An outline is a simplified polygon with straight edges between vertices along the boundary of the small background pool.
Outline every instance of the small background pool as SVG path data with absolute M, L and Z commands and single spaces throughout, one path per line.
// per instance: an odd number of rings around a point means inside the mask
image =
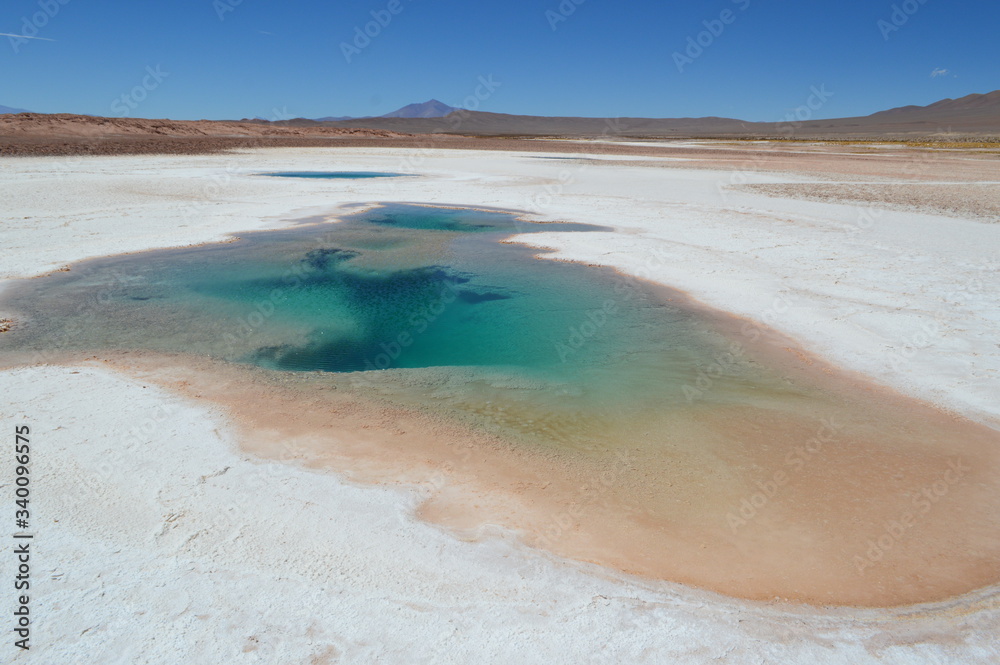
M 290 172 L 284 172 L 262 173 L 257 175 L 276 177 L 298 178 L 319 179 L 360 179 L 379 178 L 406 177 L 406 174 L 387 172 L 373 172 L 359 171 L 355 172 L 345 171 L 339 172 L 335 171 L 327 172 L 292 171 Z

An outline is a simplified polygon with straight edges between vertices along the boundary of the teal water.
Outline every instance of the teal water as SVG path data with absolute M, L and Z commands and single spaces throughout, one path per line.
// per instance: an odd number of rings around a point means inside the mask
M 264 173 L 258 174 L 264 176 L 294 178 L 321 179 L 361 179 L 378 178 L 405 177 L 406 174 L 387 172 L 369 172 L 365 171 L 355 172 L 346 171 L 332 172 L 292 171 L 294 172 L 282 172 Z
M 328 373 L 332 382 L 364 374 L 366 389 L 419 408 L 448 412 L 473 424 L 551 443 L 599 448 L 608 429 L 658 428 L 656 417 L 691 405 L 684 388 L 697 385 L 699 372 L 729 353 L 731 342 L 698 315 L 668 301 L 662 291 L 607 270 L 536 258 L 536 250 L 501 241 L 512 234 L 545 231 L 584 233 L 594 228 L 574 224 L 535 225 L 503 212 L 390 205 L 327 223 L 248 235 L 236 242 L 85 262 L 67 272 L 24 283 L 9 294 L 7 305 L 26 321 L 2 340 L 7 348 L 20 351 L 124 349 L 190 353 L 279 371 Z M 727 361 L 727 379 L 716 382 L 706 399 L 713 404 L 745 401 L 747 384 L 755 386 L 757 398 L 788 392 L 781 380 L 761 376 L 748 360 Z

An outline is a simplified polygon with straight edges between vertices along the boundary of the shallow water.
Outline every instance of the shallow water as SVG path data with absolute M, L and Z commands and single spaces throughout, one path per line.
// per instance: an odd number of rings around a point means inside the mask
M 668 302 L 664 292 L 606 270 L 537 259 L 532 249 L 498 242 L 512 233 L 551 230 L 587 232 L 585 225 L 527 225 L 504 213 L 392 205 L 349 217 L 340 222 L 251 235 L 233 243 L 94 261 L 38 281 L 13 298 L 12 307 L 27 314 L 28 322 L 7 339 L 15 349 L 131 349 L 194 353 L 276 370 L 345 373 L 403 370 L 365 379 L 365 385 L 412 405 L 452 411 L 485 427 L 496 427 L 540 443 L 594 449 L 608 448 L 607 431 L 633 419 L 689 407 L 700 370 L 725 356 L 727 376 L 702 397 L 710 403 L 767 399 L 796 393 L 784 380 L 731 353 L 731 343 L 696 313 Z M 438 384 L 432 394 L 400 388 L 432 377 Z
M 954 422 L 938 413 L 886 398 L 872 388 L 844 382 L 833 388 L 769 356 L 675 292 L 593 267 L 536 258 L 537 251 L 501 241 L 513 234 L 539 231 L 588 232 L 593 226 L 528 224 L 502 212 L 387 205 L 329 222 L 249 235 L 230 243 L 88 261 L 47 277 L 20 282 L 4 293 L 4 309 L 18 313 L 15 330 L 0 337 L 0 350 L 41 363 L 58 352 L 145 351 L 189 354 L 268 370 L 300 386 L 309 409 L 327 409 L 313 399 L 317 385 L 431 414 L 560 463 L 550 473 L 564 475 L 566 491 L 535 495 L 535 506 L 559 517 L 527 520 L 548 547 L 570 555 L 753 597 L 791 597 L 872 604 L 889 597 L 909 601 L 943 596 L 998 578 L 997 517 L 984 511 L 998 495 L 995 431 L 967 429 L 957 438 Z M 891 555 L 865 578 L 866 544 L 913 505 L 913 496 L 938 478 L 958 456 L 975 470 L 921 523 L 922 537 L 896 543 Z M 575 502 L 587 507 L 567 517 L 565 506 Z M 336 419 L 316 426 L 327 433 L 338 427 Z M 577 478 L 589 494 L 571 488 Z

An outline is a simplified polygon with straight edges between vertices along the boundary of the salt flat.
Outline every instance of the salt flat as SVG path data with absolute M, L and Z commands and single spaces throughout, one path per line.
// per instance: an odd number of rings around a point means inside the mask
M 995 662 L 1000 615 L 995 590 L 915 610 L 830 610 L 744 603 L 673 585 L 640 581 L 531 550 L 491 528 L 477 542 L 466 542 L 413 518 L 420 492 L 353 485 L 338 477 L 258 460 L 240 452 L 224 413 L 92 363 L 79 366 L 5 370 L 2 412 L 32 425 L 36 446 L 39 560 L 36 648 L 14 662 L 175 662 L 180 656 L 195 662 L 372 662 L 468 662 L 472 659 L 529 662 L 816 662 Z M 0 183 L 7 201 L 1 225 L 4 279 L 40 275 L 88 257 L 223 240 L 231 233 L 279 226 L 346 205 L 387 200 L 522 209 L 534 220 L 587 222 L 616 228 L 615 233 L 535 234 L 525 239 L 566 259 L 608 266 L 684 290 L 707 304 L 744 316 L 752 336 L 759 321 L 795 338 L 807 351 L 909 394 L 996 427 L 1000 420 L 1000 347 L 996 338 L 1000 224 L 849 204 L 768 197 L 737 188 L 746 184 L 796 184 L 811 180 L 805 175 L 751 172 L 743 164 L 699 170 L 675 161 L 667 168 L 543 159 L 522 153 L 355 149 L 274 149 L 228 155 L 16 159 L 0 162 Z M 252 175 L 279 170 L 368 170 L 412 172 L 420 177 L 369 181 L 294 181 Z M 991 163 L 982 168 L 982 181 L 997 181 L 999 168 Z

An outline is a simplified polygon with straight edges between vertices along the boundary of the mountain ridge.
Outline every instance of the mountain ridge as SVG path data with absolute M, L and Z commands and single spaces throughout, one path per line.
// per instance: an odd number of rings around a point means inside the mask
M 364 133 L 402 135 L 446 134 L 470 137 L 603 139 L 607 140 L 692 138 L 811 139 L 916 139 L 953 140 L 957 137 L 988 137 L 991 141 L 1000 138 L 1000 90 L 940 100 L 924 106 L 908 105 L 880 111 L 866 116 L 803 121 L 753 122 L 714 116 L 699 118 L 596 118 L 517 115 L 455 109 L 436 100 L 410 105 L 381 117 L 328 120 L 296 119 L 272 122 L 261 119 L 237 121 L 185 121 L 105 118 L 64 114 L 34 114 L 7 107 L 10 111 L 0 116 L 1 133 L 9 136 L 116 135 L 184 136 L 189 135 L 214 135 L 225 132 L 235 135 L 259 135 L 263 133 L 294 137 L 335 135 L 348 136 Z
M 737 136 L 798 137 L 884 135 L 912 136 L 947 135 L 958 133 L 1000 135 L 1000 90 L 982 94 L 975 93 L 956 99 L 944 99 L 925 106 L 903 106 L 862 116 L 818 120 L 759 122 L 713 116 L 698 118 L 593 118 L 562 116 L 535 116 L 456 110 L 444 116 L 409 117 L 396 113 L 373 118 L 358 118 L 330 123 L 339 127 L 383 129 L 416 134 L 445 133 L 475 136 L 569 136 L 605 137 Z M 314 121 L 300 120 L 291 123 L 309 123 Z

